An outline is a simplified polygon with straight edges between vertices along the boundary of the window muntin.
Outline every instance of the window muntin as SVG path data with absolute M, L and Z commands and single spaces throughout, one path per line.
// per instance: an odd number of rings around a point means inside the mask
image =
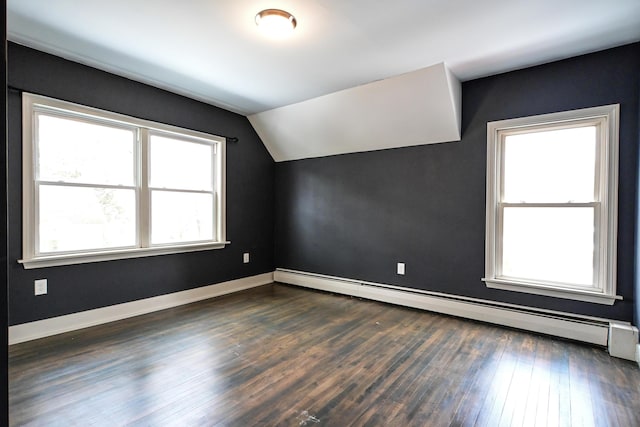
M 23 97 L 23 258 L 20 262 L 27 268 L 218 248 L 225 246 L 224 142 L 222 138 L 25 93 Z
M 612 304 L 615 297 L 615 261 L 617 202 L 617 129 L 618 105 L 488 123 L 487 206 L 487 237 L 485 282 L 490 287 Z

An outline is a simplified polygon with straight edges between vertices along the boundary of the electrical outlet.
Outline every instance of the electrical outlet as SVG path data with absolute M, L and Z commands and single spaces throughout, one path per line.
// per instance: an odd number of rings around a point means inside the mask
M 249 263 L 250 261 L 250 254 L 248 253 L 244 253 L 243 256 L 243 263 Z
M 397 263 L 397 274 L 400 275 L 404 275 L 405 273 L 405 264 L 403 263 Z
M 34 294 L 37 295 L 42 295 L 47 294 L 47 279 L 39 279 L 34 281 Z

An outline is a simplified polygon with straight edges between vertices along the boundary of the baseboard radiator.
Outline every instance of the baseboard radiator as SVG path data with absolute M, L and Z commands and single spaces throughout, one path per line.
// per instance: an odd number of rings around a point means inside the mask
M 412 289 L 389 285 L 285 269 L 277 269 L 274 274 L 274 280 L 278 282 L 393 304 L 476 320 L 584 342 L 608 348 L 610 355 L 636 361 L 636 345 L 638 341 L 638 329 L 628 323 L 605 319 L 515 305 L 453 295 Z

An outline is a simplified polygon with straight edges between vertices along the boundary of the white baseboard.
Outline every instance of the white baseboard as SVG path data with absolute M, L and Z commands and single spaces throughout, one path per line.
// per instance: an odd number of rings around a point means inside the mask
M 443 294 L 424 292 L 387 285 L 289 270 L 277 269 L 274 274 L 274 281 L 348 295 L 466 318 L 585 342 L 603 346 L 608 344 L 609 323 L 608 319 L 603 319 L 545 310 L 537 310 L 528 307 L 497 303 L 493 301 L 482 300 Z
M 188 290 L 130 302 L 32 322 L 16 325 L 9 327 L 9 345 L 15 344 L 36 339 L 132 317 L 182 305 L 255 287 L 265 285 L 273 282 L 273 273 L 267 273 L 259 275 L 243 278 Z

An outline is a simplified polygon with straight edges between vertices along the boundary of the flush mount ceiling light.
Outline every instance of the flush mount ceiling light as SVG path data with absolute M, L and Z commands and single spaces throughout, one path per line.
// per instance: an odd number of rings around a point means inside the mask
M 276 9 L 266 9 L 256 14 L 255 19 L 256 25 L 268 35 L 275 38 L 283 37 L 291 33 L 295 29 L 297 22 L 294 16 L 284 10 Z

